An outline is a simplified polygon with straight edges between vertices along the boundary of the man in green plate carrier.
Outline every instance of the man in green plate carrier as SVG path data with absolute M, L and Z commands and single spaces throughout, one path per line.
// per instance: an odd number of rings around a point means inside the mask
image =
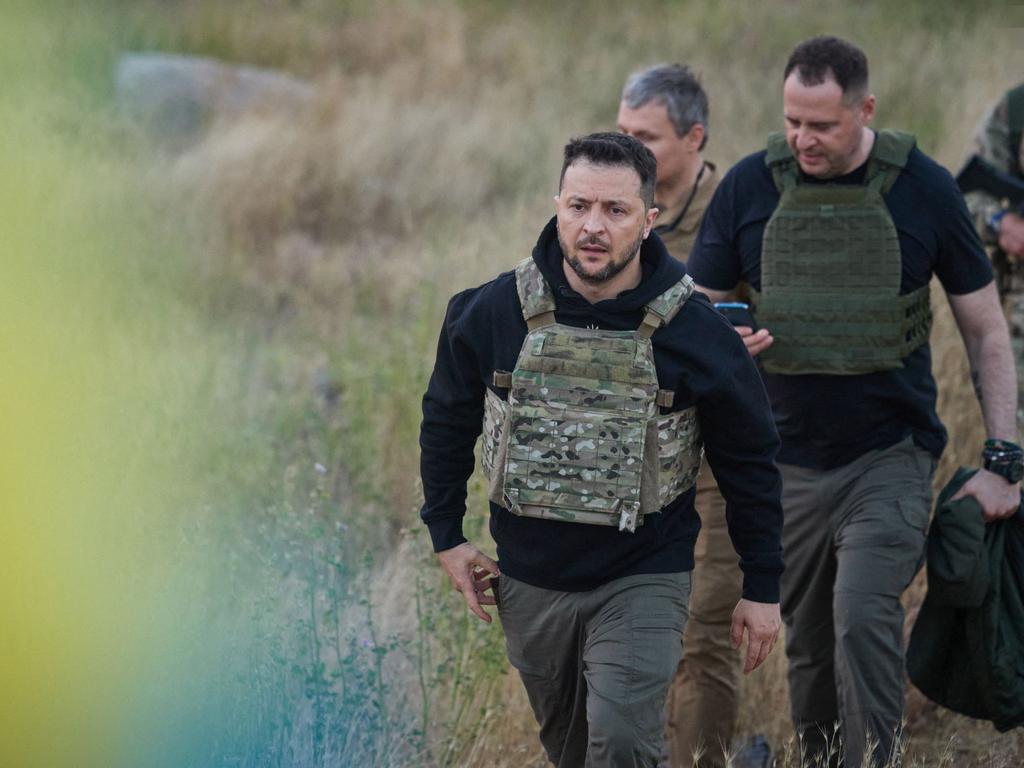
M 807 752 L 853 768 L 885 761 L 898 752 L 903 690 L 901 594 L 922 564 L 930 507 L 932 474 L 947 438 L 935 412 L 936 388 L 931 372 L 929 286 L 933 274 L 943 284 L 967 350 L 989 437 L 986 466 L 959 493 L 976 496 L 989 520 L 1013 514 L 1019 501 L 1019 477 L 1002 471 L 1007 453 L 1016 451 L 1015 376 L 1008 334 L 987 258 L 951 175 L 922 153 L 908 133 L 870 130 L 876 99 L 869 93 L 867 61 L 862 51 L 846 41 L 827 36 L 806 41 L 795 49 L 785 67 L 783 97 L 786 133 L 769 136 L 767 149 L 741 160 L 720 182 L 687 265 L 698 285 L 715 301 L 728 301 L 742 285 L 752 295 L 756 327 L 737 327 L 751 354 L 758 356 L 782 443 L 778 459 L 784 482 L 786 572 L 781 580 L 792 715 Z
M 757 667 L 772 649 L 780 624 L 777 601 L 781 570 L 780 478 L 773 464 L 778 439 L 757 370 L 739 337 L 701 294 L 652 230 L 658 210 L 653 204 L 657 161 L 643 144 L 622 134 L 602 133 L 571 141 L 566 147 L 554 217 L 542 231 L 531 257 L 484 285 L 458 293 L 449 303 L 423 408 L 421 469 L 425 501 L 422 512 L 442 567 L 473 613 L 490 622 L 483 605 L 497 604 L 509 658 L 524 683 L 548 758 L 557 766 L 657 766 L 665 760 L 665 697 L 681 655 L 698 521 L 693 505 L 702 446 L 728 503 L 729 530 L 743 574 L 743 588 L 729 632 L 735 647 L 748 635 L 745 672 Z M 490 487 L 490 531 L 497 545 L 497 564 L 467 541 L 462 533 L 467 481 L 474 468 L 474 443 L 483 431 L 482 465 Z

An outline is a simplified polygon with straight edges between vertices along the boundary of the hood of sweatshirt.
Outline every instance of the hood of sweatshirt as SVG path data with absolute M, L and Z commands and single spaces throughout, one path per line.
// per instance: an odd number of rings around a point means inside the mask
M 563 270 L 564 255 L 557 234 L 556 220 L 553 216 L 541 233 L 533 250 L 532 257 L 554 293 L 559 315 L 565 318 L 578 317 L 589 322 L 597 321 L 601 327 L 609 329 L 632 329 L 638 325 L 642 317 L 642 310 L 648 303 L 678 282 L 686 273 L 684 265 L 670 255 L 657 234 L 653 232 L 642 243 L 639 255 L 642 272 L 640 285 L 621 293 L 614 298 L 603 300 L 592 304 L 570 286 Z

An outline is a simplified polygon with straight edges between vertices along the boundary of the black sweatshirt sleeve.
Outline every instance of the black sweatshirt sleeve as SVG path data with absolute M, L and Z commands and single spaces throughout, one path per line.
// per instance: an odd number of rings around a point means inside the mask
M 466 318 L 473 291 L 465 291 L 452 298 L 447 309 L 438 344 L 435 366 L 422 402 L 423 417 L 420 431 L 421 473 L 425 501 L 420 515 L 428 527 L 435 552 L 449 549 L 466 541 L 462 531 L 462 522 L 466 509 L 466 486 L 474 468 L 474 446 L 482 428 L 484 388 L 477 356 L 464 332 Z
M 768 400 L 757 368 L 735 331 L 708 306 L 702 311 L 715 314 L 706 325 L 713 328 L 703 347 L 717 358 L 714 364 L 700 367 L 709 374 L 699 395 L 698 407 L 706 456 L 726 503 L 726 514 L 730 535 L 744 575 L 743 597 L 757 602 L 778 603 L 780 577 L 783 570 L 781 536 L 783 517 L 781 502 L 781 476 L 774 462 L 780 443 Z

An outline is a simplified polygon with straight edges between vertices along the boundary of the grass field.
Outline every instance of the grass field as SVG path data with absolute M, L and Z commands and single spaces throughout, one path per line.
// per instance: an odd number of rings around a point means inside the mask
M 880 110 L 875 124 L 914 131 L 925 151 L 956 168 L 981 111 L 1024 72 L 1024 33 L 988 4 L 795 2 L 500 3 L 331 0 L 144 1 L 10 5 L 0 32 L 7 70 L 18 73 L 0 96 L 5 131 L 0 196 L 11 258 L 0 301 L 9 314 L 0 335 L 10 359 L 0 380 L 0 424 L 7 430 L 0 472 L 0 554 L 18 579 L 4 580 L 1 611 L 19 631 L 0 639 L 0 685 L 15 694 L 0 727 L 3 765 L 332 766 L 543 766 L 525 696 L 506 664 L 500 628 L 471 621 L 442 578 L 418 520 L 418 410 L 447 297 L 486 280 L 526 255 L 551 210 L 562 144 L 571 136 L 613 127 L 621 83 L 630 71 L 660 61 L 682 60 L 701 72 L 713 110 L 707 156 L 723 168 L 757 148 L 780 121 L 780 70 L 790 48 L 803 37 L 828 32 L 850 37 L 867 51 Z M 112 108 L 112 70 L 124 50 L 167 50 L 273 67 L 314 81 L 320 96 L 304 113 L 269 110 L 212 125 L 204 140 L 176 153 L 156 149 Z M 906 764 L 1010 767 L 1024 762 L 1022 737 L 938 711 L 911 694 Z M 942 413 L 952 438 L 938 477 L 973 458 L 981 433 L 958 336 L 940 299 L 933 341 Z M 744 683 L 740 733 L 767 733 L 782 758 L 790 738 L 781 652 Z M 487 548 L 484 493 L 475 478 L 467 532 Z M 923 582 L 906 599 L 920 602 Z

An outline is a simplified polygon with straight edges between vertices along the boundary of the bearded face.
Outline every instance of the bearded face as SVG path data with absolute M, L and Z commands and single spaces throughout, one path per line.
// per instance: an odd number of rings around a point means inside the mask
M 639 176 L 631 167 L 595 165 L 587 162 L 577 162 L 566 169 L 556 207 L 559 240 L 566 263 L 581 280 L 591 285 L 603 284 L 628 269 L 640 269 L 636 257 L 656 214 L 656 209 L 647 209 L 639 194 Z

